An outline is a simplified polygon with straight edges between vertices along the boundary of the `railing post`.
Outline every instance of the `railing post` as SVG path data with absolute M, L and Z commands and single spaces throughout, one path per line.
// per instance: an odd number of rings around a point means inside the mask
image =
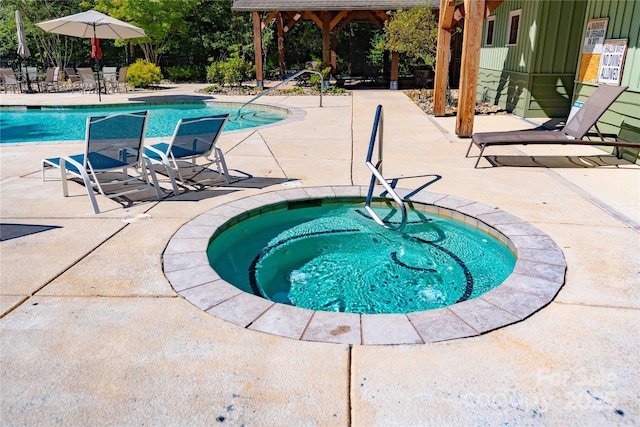
M 372 173 L 370 184 L 365 204 L 365 208 L 375 222 L 384 227 L 391 230 L 400 231 L 405 227 L 407 220 L 407 216 L 406 207 L 403 201 L 389 184 L 382 174 L 383 153 L 382 149 L 383 137 L 383 110 L 381 105 L 378 105 L 375 117 L 369 146 L 365 163 Z M 376 180 L 380 183 L 400 207 L 402 216 L 401 224 L 397 227 L 393 227 L 383 221 L 370 206 Z M 379 145 L 378 152 L 378 164 L 374 166 L 371 161 L 376 140 L 377 135 Z

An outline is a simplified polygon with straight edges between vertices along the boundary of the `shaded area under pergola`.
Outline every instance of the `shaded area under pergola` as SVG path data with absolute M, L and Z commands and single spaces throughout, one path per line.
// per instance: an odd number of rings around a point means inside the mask
M 285 73 L 284 66 L 285 62 L 284 39 L 287 32 L 299 22 L 312 21 L 322 30 L 322 56 L 323 68 L 331 67 L 333 74 L 336 70 L 336 39 L 340 31 L 351 22 L 370 22 L 382 29 L 385 21 L 391 20 L 389 11 L 425 5 L 426 0 L 308 0 L 304 2 L 293 0 L 234 0 L 232 10 L 251 12 L 253 17 L 254 42 L 257 86 L 262 87 L 264 76 L 262 50 L 262 32 L 272 21 L 276 21 L 278 44 L 278 61 L 281 75 Z M 489 15 L 501 4 L 504 0 L 429 0 L 431 6 L 440 11 L 439 20 L 438 46 L 436 60 L 434 95 L 434 115 L 441 116 L 445 115 L 446 92 L 449 75 L 449 66 L 452 31 L 458 26 L 464 25 L 464 32 L 462 51 L 460 81 L 460 97 L 458 103 L 456 133 L 462 137 L 470 137 L 473 132 L 473 126 L 483 21 Z M 398 89 L 399 60 L 398 52 L 390 52 L 390 89 Z M 388 62 L 388 52 L 385 52 L 385 70 Z

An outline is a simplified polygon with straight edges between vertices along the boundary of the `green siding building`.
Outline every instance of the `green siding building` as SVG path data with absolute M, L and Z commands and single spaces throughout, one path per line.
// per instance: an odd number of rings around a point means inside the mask
M 598 18 L 606 18 L 606 39 L 624 39 L 627 43 L 626 55 L 619 84 L 630 87 L 600 120 L 599 127 L 604 132 L 618 134 L 622 131 L 630 139 L 639 138 L 640 117 L 640 0 L 611 0 L 607 1 L 587 0 L 505 0 L 484 23 L 478 83 L 478 98 L 501 106 L 508 111 L 523 117 L 536 118 L 563 118 L 567 117 L 575 101 L 585 101 L 597 86 L 597 64 L 591 66 L 591 75 L 585 74 L 582 62 L 587 56 L 582 52 L 589 21 Z M 637 160 L 638 150 L 627 150 L 625 157 Z

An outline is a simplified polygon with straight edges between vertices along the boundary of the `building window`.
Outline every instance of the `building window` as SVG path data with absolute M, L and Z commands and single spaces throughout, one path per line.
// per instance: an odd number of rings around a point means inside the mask
M 509 25 L 508 34 L 507 45 L 517 45 L 519 36 L 519 32 L 521 17 L 522 10 L 520 9 L 518 10 L 514 10 L 509 13 Z
M 493 16 L 489 16 L 487 19 L 486 27 L 485 40 L 485 45 L 488 46 L 492 46 L 494 41 L 495 25 L 496 17 L 494 14 Z

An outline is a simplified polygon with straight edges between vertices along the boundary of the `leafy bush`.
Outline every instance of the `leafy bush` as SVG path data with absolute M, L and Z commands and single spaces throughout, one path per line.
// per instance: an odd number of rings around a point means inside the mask
M 293 95 L 300 94 L 304 94 L 304 88 L 297 86 L 296 86 L 286 89 L 277 89 L 278 92 L 282 94 L 295 94 Z
M 214 83 L 232 85 L 242 85 L 243 82 L 249 80 L 254 74 L 254 68 L 252 63 L 246 61 L 237 54 L 239 53 L 233 53 L 230 58 L 222 62 L 213 62 L 207 69 L 207 79 Z
M 176 65 L 165 69 L 169 79 L 174 82 L 193 81 L 197 81 L 201 79 L 202 75 L 201 69 L 195 66 L 189 65 Z
M 204 88 L 203 91 L 208 94 L 213 93 L 215 93 L 219 91 L 221 87 L 219 84 L 213 84 L 215 85 L 211 85 Z
M 330 86 L 325 89 L 324 88 L 324 93 L 327 94 L 346 94 L 347 92 L 348 91 L 344 88 L 336 86 Z
M 126 79 L 128 84 L 134 87 L 138 87 L 145 88 L 151 85 L 160 83 L 163 77 L 159 67 L 154 64 L 141 59 L 139 59 L 129 67 Z
M 323 75 L 321 76 L 317 74 L 311 74 L 308 79 L 308 83 L 315 88 L 319 89 L 320 84 L 322 84 L 323 80 L 328 80 L 330 76 L 331 71 L 331 67 L 327 67 L 321 70 L 316 70 L 318 71 Z

